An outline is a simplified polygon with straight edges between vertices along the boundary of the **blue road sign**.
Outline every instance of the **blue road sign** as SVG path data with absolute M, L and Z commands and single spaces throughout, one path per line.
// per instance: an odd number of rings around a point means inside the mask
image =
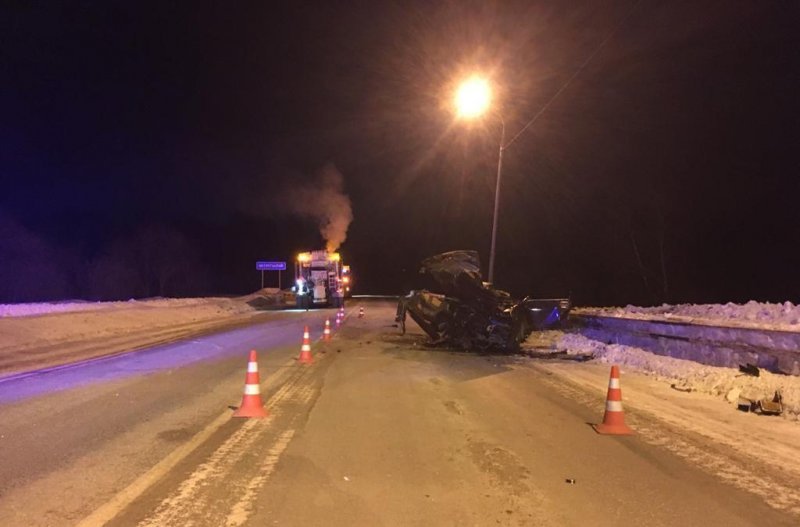
M 286 270 L 286 262 L 284 262 L 256 261 L 256 270 L 263 271 L 281 271 Z

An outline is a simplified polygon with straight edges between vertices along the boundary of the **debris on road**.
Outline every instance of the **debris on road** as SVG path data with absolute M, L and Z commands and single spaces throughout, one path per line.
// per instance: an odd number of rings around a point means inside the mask
M 758 367 L 750 363 L 743 365 L 739 364 L 739 371 L 747 375 L 758 377 L 760 376 L 760 371 Z
M 590 353 L 572 354 L 565 350 L 551 351 L 546 351 L 524 350 L 524 354 L 532 358 L 549 359 L 566 360 L 580 362 L 588 361 L 593 359 L 594 355 Z
M 406 313 L 431 337 L 433 345 L 448 345 L 472 351 L 518 352 L 520 343 L 534 330 L 558 326 L 570 310 L 570 299 L 534 299 L 526 298 L 520 301 L 511 298 L 510 294 L 482 281 L 478 253 L 474 251 L 461 250 L 443 253 L 426 259 L 422 262 L 420 272 L 430 284 L 430 289 L 414 290 L 399 300 L 396 320 L 404 334 Z
M 776 391 L 772 399 L 761 399 L 759 402 L 759 406 L 762 414 L 767 415 L 781 415 L 783 411 L 782 396 L 780 391 Z
M 741 411 L 746 412 L 754 411 L 756 406 L 756 402 L 748 398 L 739 396 L 737 404 L 737 409 Z
M 758 400 L 756 400 L 740 396 L 737 403 L 737 409 L 746 412 L 751 412 L 764 415 L 773 415 L 778 416 L 783 413 L 783 405 L 782 396 L 779 390 L 777 390 L 772 398 L 765 398 Z

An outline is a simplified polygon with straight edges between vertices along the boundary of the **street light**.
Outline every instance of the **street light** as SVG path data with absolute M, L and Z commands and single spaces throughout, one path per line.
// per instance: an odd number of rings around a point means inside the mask
M 488 82 L 484 77 L 473 76 L 458 86 L 455 97 L 455 106 L 458 117 L 465 119 L 474 119 L 484 115 L 489 108 L 491 100 L 491 90 Z M 496 240 L 498 218 L 500 185 L 501 181 L 503 153 L 506 147 L 505 142 L 505 122 L 499 114 L 501 125 L 501 135 L 500 139 L 495 192 L 491 242 L 489 259 L 488 282 L 493 283 Z
M 478 117 L 485 113 L 489 106 L 491 99 L 491 92 L 487 79 L 477 76 L 473 76 L 465 81 L 458 87 L 455 97 L 455 104 L 459 117 L 469 119 Z
M 502 127 L 499 150 L 493 221 L 488 280 L 492 284 L 493 279 L 500 184 L 501 180 L 503 153 L 512 144 L 531 126 L 566 89 L 572 82 L 588 65 L 617 31 L 628 19 L 638 6 L 639 2 L 633 3 L 625 16 L 608 34 L 566 81 L 517 133 L 506 143 L 505 136 L 505 124 L 499 112 L 495 112 L 500 119 Z M 459 85 L 456 91 L 455 105 L 459 118 L 473 119 L 481 116 L 488 110 L 491 100 L 491 91 L 488 81 L 482 77 L 475 75 Z

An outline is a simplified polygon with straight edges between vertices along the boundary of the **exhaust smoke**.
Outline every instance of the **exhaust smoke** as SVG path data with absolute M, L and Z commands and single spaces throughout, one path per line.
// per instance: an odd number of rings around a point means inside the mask
M 326 244 L 326 251 L 335 252 L 346 239 L 349 226 L 353 219 L 352 207 L 350 199 L 344 192 L 344 182 L 342 173 L 330 162 L 322 168 L 312 182 L 292 189 L 289 197 L 283 202 L 289 206 L 289 212 L 302 217 L 311 218 L 318 222 L 320 233 Z

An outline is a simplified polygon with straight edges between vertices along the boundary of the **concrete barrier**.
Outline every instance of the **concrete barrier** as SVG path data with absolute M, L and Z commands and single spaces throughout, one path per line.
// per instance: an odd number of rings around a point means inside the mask
M 585 337 L 611 344 L 620 344 L 642 348 L 657 354 L 718 366 L 736 367 L 740 364 L 751 363 L 769 371 L 800 376 L 800 333 L 773 329 L 719 326 L 658 318 L 646 319 L 594 314 L 585 309 L 571 314 L 570 321 Z

